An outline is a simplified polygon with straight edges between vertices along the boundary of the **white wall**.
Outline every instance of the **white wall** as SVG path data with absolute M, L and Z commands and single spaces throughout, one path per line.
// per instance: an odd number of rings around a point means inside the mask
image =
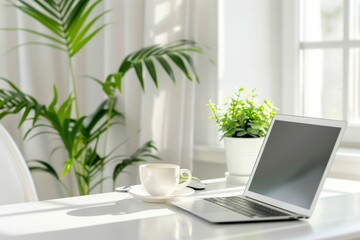
M 249 90 L 256 88 L 260 100 L 268 97 L 271 98 L 276 106 L 280 108 L 281 98 L 281 7 L 281 0 L 220 0 L 218 3 L 218 53 L 217 64 L 219 68 L 218 73 L 218 87 L 223 90 L 219 94 L 219 99 L 232 93 L 236 87 L 242 86 Z M 211 160 L 219 163 L 208 163 L 206 159 L 195 159 L 194 170 L 194 175 L 203 178 L 224 177 L 225 162 L 223 157 L 219 157 L 218 160 Z M 209 142 L 204 139 L 201 140 L 201 136 L 209 136 L 209 133 L 203 133 L 199 130 L 195 134 L 202 135 L 195 138 L 196 144 L 205 144 Z M 199 154 L 199 149 L 194 152 L 195 158 L 202 156 L 210 156 L 205 154 Z
M 259 97 L 262 99 L 268 97 L 272 99 L 278 105 L 280 105 L 281 49 L 281 0 L 254 0 L 250 1 L 242 0 L 227 0 L 225 1 L 220 1 L 219 11 L 219 65 L 220 69 L 219 74 L 219 87 L 224 90 L 224 94 L 233 92 L 234 88 L 243 86 L 247 89 L 257 88 Z

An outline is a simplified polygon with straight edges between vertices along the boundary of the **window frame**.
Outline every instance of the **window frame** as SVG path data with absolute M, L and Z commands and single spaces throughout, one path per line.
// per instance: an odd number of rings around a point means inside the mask
M 302 80 L 300 77 L 300 49 L 343 49 L 343 82 L 344 86 L 343 113 L 346 119 L 350 119 L 350 113 L 349 82 L 349 59 L 350 49 L 354 47 L 360 47 L 360 40 L 349 40 L 349 28 L 350 24 L 349 13 L 349 0 L 344 0 L 344 22 L 343 31 L 344 39 L 340 41 L 304 42 L 300 42 L 300 16 L 301 8 L 300 0 L 290 1 L 283 0 L 282 5 L 282 44 L 282 80 L 282 107 L 281 109 L 283 113 L 299 115 L 303 115 L 302 96 Z M 353 147 L 360 147 L 360 124 L 348 123 L 348 126 L 344 136 L 342 146 Z

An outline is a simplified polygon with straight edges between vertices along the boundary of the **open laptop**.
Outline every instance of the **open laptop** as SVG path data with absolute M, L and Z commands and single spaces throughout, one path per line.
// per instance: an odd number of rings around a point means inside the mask
M 260 151 L 243 195 L 228 197 L 202 198 L 184 198 L 173 201 L 172 204 L 200 217 L 208 221 L 216 223 L 291 220 L 310 217 L 314 209 L 325 180 L 330 169 L 346 127 L 346 122 L 342 121 L 283 115 L 276 115 L 273 119 Z

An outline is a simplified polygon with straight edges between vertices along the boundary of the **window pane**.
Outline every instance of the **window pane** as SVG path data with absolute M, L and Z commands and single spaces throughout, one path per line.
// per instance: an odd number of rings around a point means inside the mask
M 360 123 L 360 112 L 359 114 L 360 108 L 359 110 L 360 104 L 359 84 L 360 68 L 359 70 L 360 65 L 360 48 L 350 49 L 349 75 L 349 86 L 350 84 L 349 93 L 349 99 L 351 99 L 351 101 L 349 101 L 350 117 L 349 122 L 354 123 Z
M 300 21 L 301 21 L 302 30 L 301 37 L 301 41 L 324 41 L 343 40 L 343 0 L 302 0 L 302 12 Z
M 350 1 L 350 24 L 349 29 L 350 39 L 355 40 L 360 39 L 360 0 L 354 0 Z
M 329 118 L 334 119 L 343 119 L 343 83 L 342 50 L 338 49 L 313 49 L 311 50 L 303 50 L 303 103 L 304 115 L 308 116 Z

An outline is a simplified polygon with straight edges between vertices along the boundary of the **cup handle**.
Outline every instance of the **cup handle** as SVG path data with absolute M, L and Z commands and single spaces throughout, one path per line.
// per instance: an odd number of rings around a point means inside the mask
M 185 187 L 189 184 L 191 183 L 192 179 L 192 175 L 190 170 L 186 169 L 180 169 L 180 175 L 183 175 L 181 174 L 186 173 L 188 177 L 186 181 L 178 185 L 177 190 L 179 190 Z

